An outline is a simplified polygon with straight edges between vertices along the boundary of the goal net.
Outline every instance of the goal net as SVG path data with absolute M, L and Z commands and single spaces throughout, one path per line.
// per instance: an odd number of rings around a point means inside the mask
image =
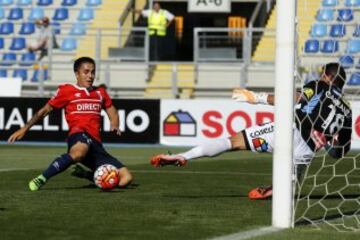
M 315 156 L 308 165 L 295 165 L 294 184 L 293 222 L 295 226 L 309 225 L 321 228 L 330 228 L 340 231 L 360 231 L 360 175 L 359 126 L 357 126 L 360 103 L 359 97 L 360 81 L 355 78 L 358 71 L 360 75 L 357 63 L 360 59 L 356 55 L 356 50 L 348 49 L 351 47 L 350 42 L 354 37 L 358 28 L 356 20 L 360 18 L 360 12 L 356 10 L 356 1 L 338 0 L 297 0 L 296 43 L 297 47 L 295 65 L 295 84 L 298 90 L 306 83 L 319 78 L 321 73 L 321 66 L 330 62 L 339 62 L 344 66 L 347 76 L 347 82 L 344 88 L 344 92 L 352 107 L 352 129 L 351 150 L 343 157 L 339 159 L 332 158 L 327 150 L 318 151 Z

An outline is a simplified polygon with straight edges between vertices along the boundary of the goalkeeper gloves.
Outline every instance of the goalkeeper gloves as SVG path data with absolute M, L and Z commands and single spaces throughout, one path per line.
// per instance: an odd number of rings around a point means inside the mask
M 268 94 L 263 92 L 255 93 L 257 92 L 250 91 L 246 89 L 241 88 L 237 88 L 233 90 L 232 99 L 239 102 L 247 102 L 253 104 L 261 103 L 262 104 L 268 104 L 267 97 L 268 99 Z

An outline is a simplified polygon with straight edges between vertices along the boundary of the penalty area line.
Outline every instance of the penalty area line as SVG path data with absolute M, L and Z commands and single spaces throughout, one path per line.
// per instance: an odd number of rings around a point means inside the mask
M 274 233 L 280 231 L 284 230 L 283 229 L 270 226 L 271 227 L 263 227 L 251 230 L 239 232 L 237 233 L 226 235 L 213 238 L 208 239 L 210 240 L 241 240 L 250 239 L 256 237 L 262 236 Z

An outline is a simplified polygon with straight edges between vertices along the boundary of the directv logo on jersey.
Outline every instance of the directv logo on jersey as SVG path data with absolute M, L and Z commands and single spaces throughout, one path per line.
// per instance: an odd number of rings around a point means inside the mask
M 270 127 L 255 131 L 251 133 L 250 134 L 251 137 L 254 138 L 255 138 L 264 134 L 270 133 L 274 131 L 274 126 L 270 126 Z
M 77 111 L 93 111 L 100 112 L 101 110 L 101 104 L 97 103 L 84 103 L 82 104 L 77 104 L 76 107 Z

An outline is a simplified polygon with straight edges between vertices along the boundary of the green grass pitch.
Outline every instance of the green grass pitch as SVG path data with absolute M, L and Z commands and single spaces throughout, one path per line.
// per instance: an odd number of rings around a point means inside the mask
M 72 177 L 69 170 L 51 179 L 44 188 L 36 192 L 30 192 L 27 185 L 29 180 L 41 172 L 57 156 L 65 151 L 65 147 L 52 147 L 9 145 L 0 145 L 0 239 L 157 239 L 206 239 L 271 225 L 271 200 L 259 201 L 250 201 L 247 197 L 247 193 L 252 187 L 271 183 L 271 155 L 242 152 L 227 153 L 217 157 L 194 161 L 182 168 L 172 166 L 156 169 L 148 164 L 150 156 L 162 152 L 166 152 L 167 148 L 153 147 L 130 147 L 108 148 L 109 152 L 123 161 L 135 175 L 134 184 L 127 189 L 119 189 L 109 192 L 103 192 L 87 181 Z M 320 230 L 308 227 L 300 227 L 256 238 L 259 239 L 359 239 L 360 235 L 355 233 L 342 233 Z M 183 150 L 179 148 L 169 149 L 175 152 Z

